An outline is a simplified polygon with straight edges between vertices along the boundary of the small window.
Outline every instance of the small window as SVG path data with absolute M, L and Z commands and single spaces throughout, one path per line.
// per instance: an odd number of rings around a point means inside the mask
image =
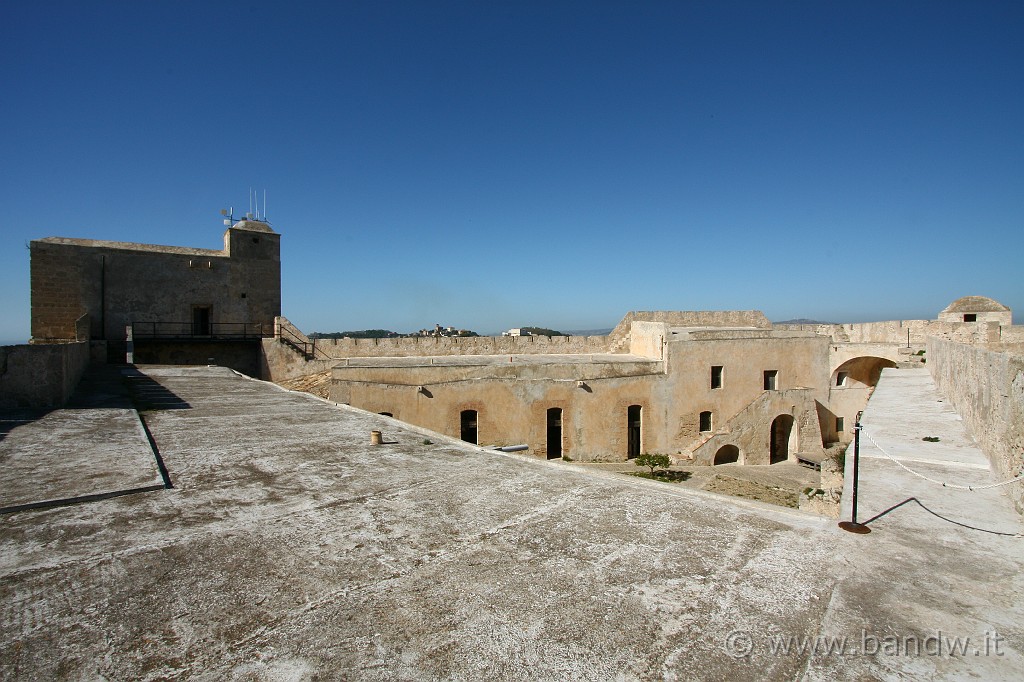
M 722 388 L 723 382 L 723 366 L 711 366 L 711 376 L 710 385 L 711 389 L 718 389 Z
M 844 417 L 836 417 L 835 422 L 835 429 L 837 434 L 840 434 L 844 432 L 845 428 Z
M 699 428 L 700 432 L 708 432 L 712 431 L 712 411 L 702 411 L 699 416 Z
M 839 387 L 846 386 L 848 376 L 847 372 L 841 371 L 837 373 L 836 382 L 836 386 Z
M 766 370 L 764 373 L 764 390 L 777 390 L 777 384 L 778 370 Z
M 964 314 L 963 317 L 963 321 L 966 322 L 976 322 L 977 320 L 977 314 Z

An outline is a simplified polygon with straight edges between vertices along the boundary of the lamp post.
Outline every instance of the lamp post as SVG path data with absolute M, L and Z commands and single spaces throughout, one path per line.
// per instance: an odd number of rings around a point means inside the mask
M 850 521 L 843 521 L 838 524 L 840 528 L 849 532 L 860 534 L 866 534 L 872 532 L 869 527 L 857 521 L 858 492 L 859 480 L 859 460 L 861 421 L 863 411 L 857 413 L 854 428 L 854 451 L 853 472 L 852 495 L 852 512 Z

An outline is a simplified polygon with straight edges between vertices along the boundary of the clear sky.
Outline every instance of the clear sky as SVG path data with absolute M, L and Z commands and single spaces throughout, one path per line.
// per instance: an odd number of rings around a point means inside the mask
M 249 186 L 267 191 L 267 217 L 282 235 L 283 313 L 306 332 L 378 327 L 406 332 L 439 323 L 489 332 L 526 325 L 571 329 L 611 327 L 629 310 L 761 309 L 773 320 L 804 317 L 833 321 L 930 318 L 959 295 L 987 295 L 1024 311 L 1024 2 L 1008 2 L 529 2 L 106 2 L 0 1 L 0 341 L 23 340 L 29 336 L 29 241 L 49 235 L 221 248 L 221 207 L 247 211 Z

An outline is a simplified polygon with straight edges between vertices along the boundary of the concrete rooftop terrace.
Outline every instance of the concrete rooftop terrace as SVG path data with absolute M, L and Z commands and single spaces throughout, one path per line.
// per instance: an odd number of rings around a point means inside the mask
M 846 534 L 831 521 L 787 509 L 478 448 L 387 419 L 237 376 L 224 368 L 144 368 L 130 382 L 174 487 L 0 516 L 0 674 L 3 678 L 122 679 L 805 679 L 1018 679 L 1024 664 L 1024 557 L 1019 520 L 995 489 L 979 500 L 903 480 L 897 465 L 865 454 L 862 481 L 861 521 L 913 495 L 960 526 L 908 504 L 871 522 L 871 535 Z M 121 449 L 122 486 L 155 481 L 153 464 L 138 456 L 146 435 L 122 412 L 92 416 L 61 410 L 6 423 L 0 442 L 0 472 L 17 459 L 22 485 L 5 482 L 0 507 L 84 494 L 79 479 L 38 481 L 34 473 L 71 461 L 82 476 L 111 470 L 110 443 Z M 989 480 L 959 422 L 935 405 L 924 374 L 886 374 L 876 396 L 921 403 L 913 429 L 899 430 L 904 415 L 870 405 L 864 421 L 881 445 L 935 473 L 960 472 L 971 480 Z M 772 651 L 792 637 L 848 637 L 845 651 Z M 928 655 L 926 637 L 972 638 L 967 655 Z M 921 432 L 965 451 L 942 457 L 917 451 Z M 924 641 L 919 656 L 881 648 L 890 636 Z M 370 447 L 371 429 L 383 429 L 386 445 Z M 92 488 L 99 494 L 115 480 L 101 477 Z M 117 398 L 94 403 L 119 411 Z

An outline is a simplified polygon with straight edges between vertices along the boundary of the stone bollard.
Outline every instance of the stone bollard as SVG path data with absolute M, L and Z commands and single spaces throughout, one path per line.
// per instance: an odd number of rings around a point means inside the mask
M 371 430 L 371 445 L 381 445 L 383 441 L 382 432 L 378 430 Z

